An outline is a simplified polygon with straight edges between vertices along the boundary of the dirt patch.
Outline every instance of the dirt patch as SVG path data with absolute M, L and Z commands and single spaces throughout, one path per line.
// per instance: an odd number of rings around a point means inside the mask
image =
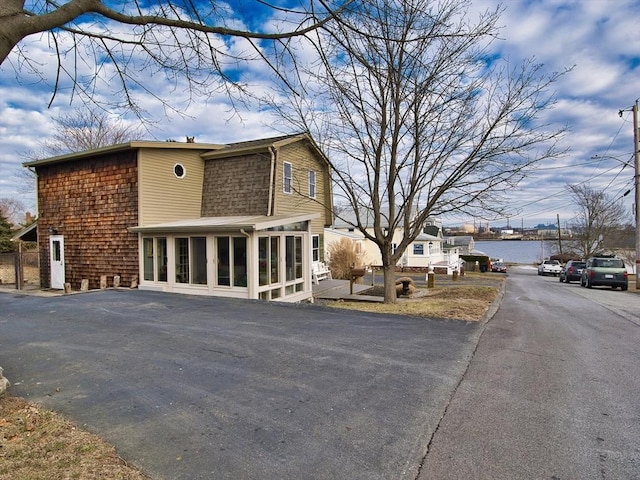
M 422 317 L 454 319 L 469 321 L 478 321 L 482 319 L 490 306 L 498 297 L 506 280 L 504 275 L 496 274 L 472 274 L 455 281 L 445 275 L 436 275 L 435 288 L 426 288 L 426 282 L 419 277 L 415 278 L 418 289 L 412 296 L 408 297 L 401 296 L 395 304 L 374 303 L 357 301 L 333 301 L 324 303 L 332 307 L 387 314 L 396 314 Z M 384 297 L 384 287 L 380 285 L 374 285 L 362 295 L 379 296 Z
M 149 479 L 142 472 L 128 465 L 117 454 L 114 448 L 96 436 L 80 429 L 59 415 L 18 398 L 3 395 L 0 399 L 0 480 L 25 479 L 45 479 L 49 480 L 76 479 L 104 479 L 135 480 Z

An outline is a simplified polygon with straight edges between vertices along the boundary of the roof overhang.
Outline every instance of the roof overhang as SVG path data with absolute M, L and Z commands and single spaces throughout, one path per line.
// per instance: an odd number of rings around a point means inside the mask
M 339 229 L 331 228 L 324 228 L 325 233 L 331 234 L 353 240 L 365 240 L 365 235 L 358 231 L 358 232 L 354 231 L 352 232 Z
M 425 241 L 436 242 L 440 242 L 443 240 L 439 237 L 428 234 L 422 233 L 418 235 L 414 241 Z
M 235 216 L 213 217 L 203 217 L 192 219 L 188 219 L 172 222 L 143 226 L 130 227 L 128 231 L 139 233 L 181 233 L 204 232 L 241 231 L 258 231 L 311 220 L 319 217 L 318 212 L 291 216 L 287 215 L 269 216 Z
M 301 133 L 280 137 L 268 138 L 261 140 L 246 142 L 240 142 L 234 143 L 202 153 L 201 156 L 204 160 L 211 160 L 264 152 L 268 152 L 272 149 L 279 149 L 287 145 L 298 142 L 303 141 L 307 142 L 310 147 L 325 164 L 330 165 L 328 159 L 313 140 L 308 133 Z
M 136 150 L 145 148 L 162 149 L 200 150 L 205 151 L 221 149 L 225 145 L 202 143 L 187 143 L 167 141 L 166 142 L 152 141 L 133 141 L 125 143 L 113 145 L 95 149 L 78 152 L 22 163 L 26 167 L 35 167 L 87 158 L 130 150 Z
M 248 155 L 257 153 L 268 152 L 270 148 L 277 148 L 276 144 L 268 144 L 260 144 L 237 147 L 227 147 L 217 150 L 208 151 L 201 154 L 201 158 L 205 160 L 211 160 L 221 158 L 226 158 L 236 156 Z
M 15 234 L 11 239 L 11 241 L 26 241 L 33 242 L 37 241 L 37 220 L 30 225 L 24 228 Z

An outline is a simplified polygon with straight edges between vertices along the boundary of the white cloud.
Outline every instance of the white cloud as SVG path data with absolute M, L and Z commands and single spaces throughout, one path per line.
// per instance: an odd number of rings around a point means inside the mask
M 515 62 L 532 56 L 552 72 L 576 66 L 557 83 L 558 102 L 555 108 L 543 115 L 543 120 L 557 126 L 568 124 L 570 131 L 562 143 L 572 151 L 565 157 L 545 164 L 512 193 L 510 202 L 514 215 L 524 216 L 526 225 L 540 220 L 554 221 L 557 213 L 566 216 L 573 214 L 565 184 L 585 182 L 619 195 L 629 186 L 634 174 L 611 158 L 595 162 L 590 158 L 596 154 L 628 159 L 633 145 L 630 107 L 640 95 L 640 36 L 637 32 L 637 20 L 640 16 L 640 0 L 510 0 L 500 21 L 502 40 L 495 41 L 490 48 Z M 51 109 L 46 109 L 51 97 L 57 65 L 45 35 L 31 36 L 21 46 L 48 83 L 38 82 L 38 76 L 27 75 L 27 66 L 18 64 L 14 54 L 0 69 L 0 196 L 19 196 L 13 174 L 22 167 L 18 153 L 35 148 L 51 131 L 52 119 L 61 113 L 76 107 L 78 99 L 69 97 L 70 83 L 65 79 Z M 223 90 L 216 90 L 215 78 L 208 79 L 209 92 L 204 96 L 190 96 L 183 79 L 173 80 L 149 67 L 135 73 L 145 85 L 183 111 L 183 116 L 167 111 L 159 101 L 143 91 L 135 89 L 136 98 L 156 124 L 149 133 L 150 138 L 183 140 L 185 136 L 195 136 L 197 141 L 216 143 L 243 140 L 276 134 L 273 120 L 253 105 L 247 108 L 240 104 L 233 105 Z M 260 61 L 228 65 L 228 71 L 257 92 L 270 92 L 269 68 Z M 117 77 L 111 65 L 105 64 L 101 72 L 98 97 L 106 103 L 118 98 Z M 232 54 L 245 53 L 255 55 L 250 45 L 242 39 L 218 40 L 215 46 Z M 495 8 L 498 3 L 494 0 L 473 0 L 472 11 Z M 271 18 L 264 17 L 268 30 L 277 30 L 284 16 L 275 13 Z M 293 44 L 305 59 L 311 59 L 313 54 L 307 43 L 297 41 Z M 236 17 L 230 25 L 241 29 L 251 24 Z M 79 63 L 80 74 L 91 75 L 91 65 Z M 625 110 L 621 119 L 617 114 L 620 109 Z M 624 198 L 629 206 L 633 196 Z M 512 216 L 511 224 L 520 223 Z

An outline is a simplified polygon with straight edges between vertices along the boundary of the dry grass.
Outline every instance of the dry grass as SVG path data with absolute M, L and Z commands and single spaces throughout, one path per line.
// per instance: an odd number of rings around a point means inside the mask
M 398 303 L 392 304 L 375 303 L 358 301 L 341 301 L 328 303 L 330 306 L 377 313 L 407 315 L 434 318 L 443 318 L 470 321 L 477 321 L 481 320 L 492 302 L 496 299 L 501 289 L 495 286 L 469 285 L 462 285 L 428 289 L 418 292 L 422 295 L 417 298 L 399 299 Z
M 116 453 L 114 448 L 96 436 L 81 430 L 59 415 L 17 398 L 6 396 L 0 398 L 0 480 L 20 479 L 29 480 L 113 479 L 124 480 L 140 480 L 149 478 L 141 472 L 129 466 Z

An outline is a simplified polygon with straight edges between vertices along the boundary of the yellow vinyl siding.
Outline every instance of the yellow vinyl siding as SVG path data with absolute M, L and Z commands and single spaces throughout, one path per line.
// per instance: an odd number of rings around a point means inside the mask
M 200 157 L 201 150 L 184 150 L 144 149 L 139 150 L 139 225 L 150 225 L 172 221 L 200 217 L 201 211 L 203 178 L 204 174 L 204 162 Z M 184 178 L 177 178 L 174 174 L 174 166 L 178 163 L 184 166 L 186 173 Z
M 278 153 L 275 177 L 275 204 L 274 215 L 320 213 L 320 217 L 311 221 L 311 234 L 323 234 L 325 225 L 331 224 L 325 207 L 329 192 L 327 168 L 323 161 L 303 142 L 297 142 L 281 148 Z M 283 193 L 283 166 L 284 162 L 292 163 L 292 194 Z M 309 170 L 314 170 L 316 174 L 316 198 L 309 198 Z

